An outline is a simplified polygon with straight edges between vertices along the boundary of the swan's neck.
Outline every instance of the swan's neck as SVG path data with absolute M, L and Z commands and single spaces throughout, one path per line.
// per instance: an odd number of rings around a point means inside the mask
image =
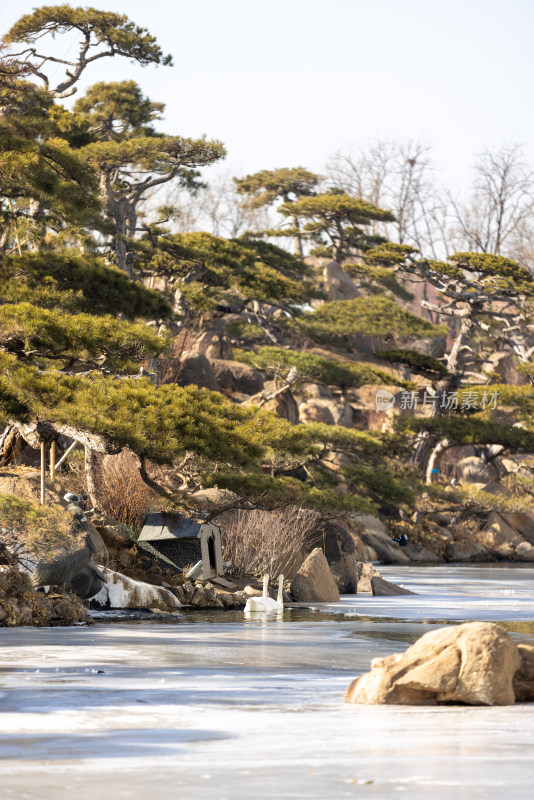
M 282 574 L 279 577 L 278 592 L 277 601 L 280 606 L 283 606 L 283 582 L 284 578 Z
M 263 577 L 263 597 L 265 600 L 268 596 L 268 592 L 269 574 L 265 573 Z

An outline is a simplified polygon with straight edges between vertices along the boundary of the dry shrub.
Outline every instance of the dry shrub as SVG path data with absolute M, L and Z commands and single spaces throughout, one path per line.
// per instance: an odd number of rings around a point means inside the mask
M 83 533 L 74 531 L 72 527 L 72 516 L 59 505 L 42 506 L 14 495 L 0 495 L 0 541 L 7 551 L 15 555 L 18 561 L 29 566 L 36 558 L 49 560 L 54 558 L 64 551 L 83 546 L 85 537 Z
M 99 504 L 106 514 L 121 523 L 140 531 L 145 515 L 154 499 L 154 494 L 141 478 L 139 472 L 139 462 L 136 455 L 127 449 L 114 456 L 106 456 L 102 459 L 97 476 L 97 497 Z
M 222 527 L 222 537 L 223 555 L 231 564 L 231 572 L 235 575 L 243 574 L 262 575 L 267 571 L 271 576 L 281 572 L 287 574 L 302 555 L 307 545 L 311 541 L 313 532 L 321 517 L 318 513 L 295 506 L 290 506 L 283 509 L 274 511 L 260 510 L 241 510 L 228 515 Z

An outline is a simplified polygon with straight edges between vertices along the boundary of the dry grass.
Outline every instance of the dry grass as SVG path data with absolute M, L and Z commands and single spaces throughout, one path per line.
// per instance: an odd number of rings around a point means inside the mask
M 37 560 L 51 560 L 63 552 L 83 546 L 85 535 L 81 532 L 72 529 L 72 516 L 57 504 L 45 506 L 13 495 L 0 495 L 0 549 L 7 551 L 19 563 L 29 566 Z
M 114 456 L 106 456 L 102 459 L 97 476 L 97 496 L 99 504 L 106 514 L 121 523 L 139 531 L 148 510 L 154 500 L 154 496 L 149 487 L 144 483 L 139 474 L 139 463 L 137 458 L 131 451 L 125 450 Z
M 286 574 L 296 560 L 301 557 L 321 516 L 315 512 L 295 506 L 291 506 L 281 510 L 271 511 L 264 510 L 238 511 L 226 516 L 222 529 L 223 556 L 231 563 L 231 574 L 247 574 L 260 576 L 267 572 L 271 575 Z

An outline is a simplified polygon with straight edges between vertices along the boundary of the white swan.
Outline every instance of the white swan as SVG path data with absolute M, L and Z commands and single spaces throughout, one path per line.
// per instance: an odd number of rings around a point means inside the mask
M 263 595 L 260 597 L 250 597 L 247 601 L 244 612 L 255 612 L 266 613 L 279 611 L 283 611 L 283 575 L 280 573 L 278 580 L 278 595 L 276 601 L 268 596 L 268 591 L 269 575 L 264 573 L 263 580 Z

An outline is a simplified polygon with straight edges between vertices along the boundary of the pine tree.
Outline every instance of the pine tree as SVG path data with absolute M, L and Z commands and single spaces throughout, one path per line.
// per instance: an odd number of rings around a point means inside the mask
M 234 178 L 237 193 L 247 196 L 246 204 L 251 208 L 259 208 L 272 205 L 280 200 L 288 206 L 300 198 L 316 195 L 320 176 L 301 167 L 295 168 L 281 168 L 273 170 L 263 170 L 240 179 Z M 304 254 L 299 218 L 295 215 L 291 219 L 293 230 L 286 235 L 293 235 L 295 247 L 295 254 L 301 258 Z M 276 232 L 284 234 L 284 230 Z
M 315 244 L 311 254 L 330 257 L 341 263 L 352 255 L 358 255 L 384 240 L 368 233 L 365 228 L 376 220 L 386 222 L 395 220 L 393 214 L 365 201 L 335 190 L 312 197 L 304 197 L 292 203 L 284 203 L 279 209 L 280 213 L 303 224 L 302 233 Z
M 445 448 L 461 442 L 484 444 L 500 444 L 516 450 L 523 435 L 511 426 L 504 424 L 498 437 L 495 428 L 478 425 L 478 418 L 471 412 L 458 419 L 449 401 L 450 396 L 459 391 L 474 391 L 479 398 L 489 391 L 485 383 L 490 376 L 481 371 L 484 363 L 484 351 L 506 348 L 526 364 L 531 353 L 528 343 L 534 296 L 534 279 L 528 270 L 515 261 L 500 256 L 483 253 L 456 253 L 446 263 L 423 259 L 412 249 L 388 243 L 369 251 L 367 257 L 371 265 L 379 264 L 400 274 L 414 275 L 427 281 L 437 289 L 442 302 L 438 304 L 423 301 L 424 305 L 440 317 L 453 321 L 456 334 L 451 350 L 445 358 L 446 371 L 436 382 L 430 420 L 416 420 L 412 425 L 421 431 L 414 457 L 415 463 L 425 471 L 428 483 L 436 459 Z M 522 450 L 531 447 L 525 435 Z M 498 387 L 491 389 L 498 394 Z
M 117 266 L 132 275 L 132 263 L 128 256 L 127 239 L 135 237 L 138 226 L 139 207 L 150 191 L 178 178 L 187 187 L 194 187 L 199 174 L 197 168 L 211 164 L 226 154 L 221 142 L 202 139 L 195 140 L 176 136 L 167 136 L 157 132 L 151 123 L 160 118 L 165 105 L 153 102 L 143 95 L 139 86 L 133 81 L 95 84 L 75 103 L 73 116 L 64 111 L 56 117 L 58 126 L 70 132 L 70 136 L 80 138 L 81 133 L 91 139 L 80 152 L 98 172 L 101 201 L 114 227 L 113 249 Z

